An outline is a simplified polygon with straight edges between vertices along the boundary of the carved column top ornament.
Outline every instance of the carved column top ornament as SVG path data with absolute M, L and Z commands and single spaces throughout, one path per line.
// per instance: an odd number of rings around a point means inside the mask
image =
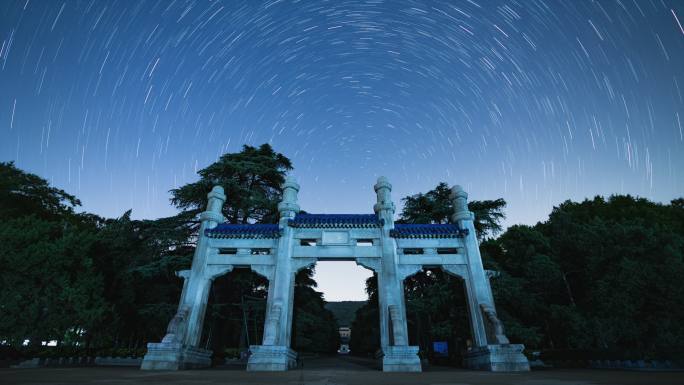
M 377 200 L 374 206 L 374 212 L 383 220 L 385 225 L 391 228 L 395 227 L 394 226 L 393 216 L 395 212 L 395 206 L 391 198 L 391 194 L 392 186 L 386 177 L 380 176 L 377 180 L 377 182 L 374 186 Z
M 457 222 L 461 220 L 473 220 L 474 216 L 472 212 L 469 211 L 467 203 L 468 194 L 463 189 L 460 185 L 456 185 L 451 188 L 450 199 L 452 200 L 454 213 L 451 218 L 453 222 Z
M 207 227 L 212 228 L 219 223 L 223 222 L 224 218 L 222 214 L 222 208 L 226 198 L 223 187 L 216 185 L 212 189 L 207 195 L 208 199 L 207 210 L 200 214 L 200 220 L 203 222 L 209 222 Z
M 287 225 L 287 221 L 294 218 L 295 215 L 300 211 L 300 207 L 298 204 L 298 193 L 300 186 L 292 176 L 287 176 L 282 186 L 283 188 L 283 194 L 281 202 L 278 205 L 278 210 L 280 214 L 280 224 L 283 226 Z
M 226 198 L 223 187 L 219 185 L 215 185 L 212 189 L 207 195 L 209 202 L 209 210 L 215 211 L 221 207 L 212 207 L 212 204 L 221 203 L 225 202 Z

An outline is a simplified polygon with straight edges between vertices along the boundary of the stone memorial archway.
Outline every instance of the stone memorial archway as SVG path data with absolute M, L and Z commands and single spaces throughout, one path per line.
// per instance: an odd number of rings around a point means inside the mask
M 466 356 L 465 363 L 468 368 L 496 371 L 514 371 L 529 370 L 528 361 L 522 353 L 523 345 L 509 343 L 497 315 L 487 274 L 483 267 L 473 224 L 474 215 L 467 209 L 467 194 L 459 185 L 452 188 L 454 212 L 450 224 L 394 224 L 395 206 L 391 199 L 391 184 L 381 176 L 375 185 L 376 201 L 373 214 L 301 214 L 297 199 L 299 185 L 289 177 L 283 185 L 283 197 L 278 206 L 280 217 L 278 224 L 258 224 L 238 225 L 228 224 L 221 213 L 226 197 L 221 186 L 215 186 L 208 195 L 207 210 L 200 215 L 201 226 L 191 269 L 177 273 L 185 279 L 178 311 L 169 324 L 166 335 L 160 343 L 149 343 L 141 368 L 171 370 L 198 368 L 210 366 L 211 351 L 199 348 L 205 311 L 212 280 L 236 267 L 247 267 L 269 280 L 266 316 L 262 345 L 251 345 L 247 371 L 282 371 L 294 368 L 297 353 L 290 348 L 291 338 L 295 273 L 322 260 L 351 260 L 377 273 L 380 314 L 381 355 L 383 371 L 421 372 L 417 346 L 409 346 L 403 285 L 403 279 L 427 267 L 438 267 L 463 279 L 466 291 L 474 345 Z

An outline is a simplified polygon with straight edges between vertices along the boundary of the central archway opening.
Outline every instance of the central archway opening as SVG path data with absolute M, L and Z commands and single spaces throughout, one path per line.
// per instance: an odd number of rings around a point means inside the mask
M 317 263 L 315 278 L 319 284 L 319 289 L 323 294 L 326 301 L 326 308 L 333 313 L 339 329 L 339 345 L 336 353 L 342 355 L 350 354 L 350 342 L 353 322 L 358 309 L 365 305 L 368 297 L 366 281 L 373 276 L 373 272 L 356 264 L 352 261 L 326 261 Z

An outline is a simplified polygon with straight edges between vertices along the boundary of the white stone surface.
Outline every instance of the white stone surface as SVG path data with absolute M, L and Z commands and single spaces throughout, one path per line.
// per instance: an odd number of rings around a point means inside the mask
M 464 366 L 471 369 L 491 371 L 513 372 L 530 370 L 529 362 L 523 353 L 524 347 L 522 344 L 506 344 L 502 345 L 490 345 L 475 348 L 468 352 L 464 360 Z
M 297 353 L 288 347 L 282 346 L 252 345 L 250 348 L 251 354 L 248 361 L 247 368 L 248 371 L 285 371 L 296 367 L 296 363 Z
M 180 370 L 202 368 L 211 366 L 211 361 L 212 351 L 203 349 L 184 346 L 178 343 L 149 343 L 147 352 L 142 362 L 141 369 L 146 370 Z
M 382 358 L 382 367 L 384 372 L 421 372 L 422 370 L 421 363 L 418 355 L 419 347 L 417 346 L 389 346 L 383 351 L 384 355 Z

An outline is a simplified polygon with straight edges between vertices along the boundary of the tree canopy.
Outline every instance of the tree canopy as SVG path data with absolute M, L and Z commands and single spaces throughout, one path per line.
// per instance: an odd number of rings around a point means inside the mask
M 0 339 L 17 346 L 27 339 L 34 345 L 51 340 L 85 349 L 137 349 L 141 355 L 146 342 L 160 340 L 176 308 L 182 283 L 174 272 L 189 268 L 194 248 L 197 214 L 204 209 L 207 193 L 213 184 L 223 184 L 228 196 L 223 213 L 233 223 L 275 223 L 284 174 L 293 167 L 288 159 L 265 144 L 257 148 L 246 146 L 238 153 L 225 155 L 199 172 L 199 180 L 171 191 L 171 202 L 181 210 L 178 215 L 154 220 L 133 220 L 130 211 L 109 219 L 86 213 L 77 213 L 78 199 L 39 177 L 16 168 L 13 163 L 0 163 L 0 286 Z M 533 226 L 515 225 L 502 232 L 505 200 L 470 201 L 485 266 L 501 274 L 491 281 L 498 312 L 512 342 L 523 342 L 529 349 L 613 352 L 614 356 L 648 357 L 665 356 L 684 349 L 684 283 L 684 198 L 663 204 L 623 195 L 565 202 L 553 208 L 548 219 Z M 426 269 L 404 280 L 410 343 L 420 346 L 422 353 L 430 357 L 432 341 L 449 341 L 453 360 L 467 347 L 470 334 L 462 282 L 438 269 Z M 268 281 L 246 269 L 236 269 L 212 285 L 202 343 L 221 355 L 228 349 L 244 349 L 249 344 L 260 343 Z M 312 269 L 305 269 L 296 274 L 292 345 L 300 351 L 333 352 L 338 344 L 337 324 L 316 287 Z M 446 223 L 452 211 L 447 184 L 441 182 L 433 190 L 405 198 L 400 223 Z M 377 279 L 374 275 L 365 282 L 369 300 L 355 312 L 350 346 L 353 353 L 372 354 L 379 346 Z
M 511 342 L 524 343 L 529 350 L 579 351 L 584 358 L 601 351 L 611 358 L 673 357 L 674 352 L 684 351 L 684 285 L 681 279 L 684 273 L 684 199 L 678 198 L 665 205 L 626 195 L 615 195 L 607 198 L 597 197 L 579 202 L 566 201 L 553 209 L 548 219 L 533 226 L 521 225 L 511 226 L 497 238 L 490 237 L 501 232 L 505 200 L 471 201 L 468 208 L 475 213 L 475 222 L 485 267 L 500 272 L 499 277 L 491 280 L 496 306 Z M 462 282 L 438 269 L 425 269 L 404 281 L 410 343 L 419 345 L 423 354 L 431 357 L 432 341 L 448 341 L 453 361 L 459 361 L 459 352 L 466 350 L 470 333 Z M 441 183 L 433 190 L 404 198 L 404 208 L 398 217 L 400 221 L 410 223 L 446 223 L 452 211 L 447 184 Z M 352 327 L 351 353 L 368 354 L 378 349 L 377 285 L 372 278 L 367 281 L 368 302 L 357 311 Z
M 682 349 L 684 338 L 684 301 L 684 286 L 680 278 L 684 272 L 684 211 L 679 198 L 666 205 L 628 196 L 617 195 L 607 198 L 599 197 L 581 202 L 567 201 L 554 208 L 547 221 L 531 226 L 513 226 L 496 241 L 482 246 L 489 260 L 503 275 L 493 283 L 500 314 L 509 328 L 509 336 L 534 348 L 542 348 L 621 351 L 637 354 L 655 355 Z
M 73 208 L 80 205 L 80 201 L 74 196 L 69 194 L 62 190 L 50 186 L 46 180 L 36 175 L 22 171 L 15 166 L 13 162 L 0 162 L 0 218 L 10 218 L 28 215 L 35 215 L 44 219 L 54 219 L 64 215 L 73 213 Z
M 263 144 L 257 148 L 248 145 L 244 145 L 241 152 L 224 154 L 218 161 L 199 171 L 200 179 L 196 182 L 187 184 L 171 191 L 172 196 L 171 203 L 181 210 L 199 213 L 205 209 L 207 201 L 206 196 L 214 185 L 221 185 L 224 189 L 227 199 L 223 209 L 223 213 L 230 223 L 276 222 L 277 216 L 277 204 L 280 199 L 282 185 L 287 171 L 292 170 L 292 165 L 290 160 L 282 154 L 275 152 L 269 144 Z
M 433 189 L 425 193 L 421 193 L 402 198 L 403 208 L 399 216 L 398 223 L 448 223 L 453 212 L 453 203 L 450 197 L 450 188 L 445 182 L 441 182 Z M 475 227 L 478 239 L 482 239 L 488 236 L 494 236 L 502 231 L 501 222 L 505 217 L 503 209 L 507 204 L 504 199 L 500 198 L 495 200 L 471 201 L 467 204 L 469 208 L 475 215 Z
M 292 165 L 288 158 L 264 144 L 258 147 L 244 146 L 240 152 L 224 154 L 215 162 L 198 172 L 199 179 L 171 191 L 171 201 L 180 211 L 176 216 L 154 220 L 132 220 L 130 209 L 119 218 L 109 219 L 92 214 L 74 212 L 80 203 L 76 197 L 52 186 L 44 179 L 16 168 L 13 163 L 0 163 L 0 262 L 3 266 L 0 276 L 1 287 L 12 289 L 0 291 L 0 339 L 19 347 L 26 338 L 35 346 L 44 341 L 57 340 L 61 347 L 69 345 L 87 349 L 106 349 L 141 355 L 147 342 L 160 341 L 176 309 L 182 283 L 174 272 L 190 267 L 195 245 L 198 213 L 205 209 L 207 194 L 216 183 L 222 185 L 228 197 L 222 213 L 232 223 L 277 222 L 277 204 L 281 196 L 280 187 Z M 263 329 L 263 315 L 268 286 L 268 280 L 245 269 L 236 270 L 216 280 L 212 286 L 202 342 L 203 346 L 211 346 L 220 358 L 228 348 L 246 348 L 248 343 L 259 343 Z M 338 339 L 334 317 L 325 308 L 321 293 L 316 291 L 311 268 L 297 274 L 295 293 L 295 331 L 292 342 L 301 350 L 335 351 Z

